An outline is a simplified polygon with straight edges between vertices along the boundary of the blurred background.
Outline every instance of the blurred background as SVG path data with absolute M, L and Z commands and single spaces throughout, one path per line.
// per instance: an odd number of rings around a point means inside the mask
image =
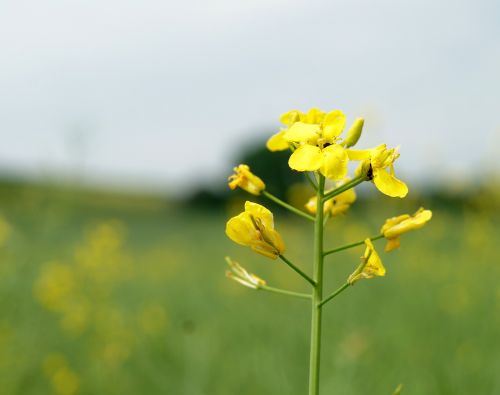
M 0 310 L 0 386 L 2 394 L 249 394 L 303 394 L 307 391 L 309 303 L 243 288 L 225 278 L 225 255 L 229 255 L 273 285 L 306 292 L 307 286 L 288 269 L 229 241 L 223 233 L 226 219 L 241 211 L 248 194 L 228 191 L 226 180 L 233 166 L 245 162 L 266 182 L 269 191 L 301 208 L 311 193 L 300 174 L 288 170 L 286 153 L 268 153 L 264 146 L 266 139 L 280 129 L 279 115 L 291 109 L 343 109 L 351 123 L 357 115 L 366 118 L 360 149 L 383 143 L 402 148 L 395 172 L 411 187 L 406 200 L 385 198 L 369 182 L 357 188 L 358 200 L 345 217 L 334 218 L 327 226 L 326 246 L 331 248 L 376 234 L 386 217 L 413 212 L 422 205 L 435 213 L 431 223 L 420 231 L 404 236 L 399 251 L 381 255 L 388 272 L 386 278 L 361 282 L 327 306 L 325 313 L 322 382 L 323 394 L 389 394 L 401 382 L 406 394 L 499 394 L 500 270 L 496 248 L 500 239 L 499 131 L 500 7 L 495 1 L 306 1 L 302 0 L 206 1 L 0 1 Z M 311 229 L 301 218 L 292 217 L 268 201 L 251 197 L 272 209 L 288 248 L 287 256 L 306 271 L 310 271 Z M 337 288 L 357 265 L 362 248 L 329 257 L 326 269 L 329 290 Z

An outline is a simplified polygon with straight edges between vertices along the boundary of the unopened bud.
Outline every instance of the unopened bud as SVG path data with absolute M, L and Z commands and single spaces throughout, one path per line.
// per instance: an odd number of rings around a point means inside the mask
M 358 141 L 361 135 L 364 123 L 364 119 L 362 118 L 357 118 L 353 123 L 349 130 L 345 139 L 343 143 L 346 148 L 348 148 L 354 146 Z

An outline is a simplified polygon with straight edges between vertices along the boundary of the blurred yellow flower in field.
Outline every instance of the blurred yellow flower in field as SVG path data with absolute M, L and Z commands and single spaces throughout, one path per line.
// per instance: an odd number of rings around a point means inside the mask
M 267 147 L 272 151 L 284 150 L 292 147 L 294 151 L 289 159 L 289 167 L 298 171 L 314 171 L 318 170 L 327 178 L 337 180 L 344 178 L 347 173 L 348 156 L 344 146 L 350 146 L 355 144 L 359 138 L 364 121 L 360 118 L 355 121 L 349 132 L 348 137 L 344 143 L 340 143 L 340 136 L 346 124 L 346 117 L 342 111 L 336 110 L 326 113 L 314 107 L 306 114 L 296 110 L 283 114 L 279 120 L 288 127 L 270 138 L 267 143 Z
M 230 239 L 239 244 L 247 246 L 256 252 L 270 258 L 275 259 L 284 252 L 285 248 L 284 243 L 280 235 L 274 228 L 273 214 L 265 207 L 253 202 L 246 201 L 245 206 L 245 211 L 234 217 L 229 220 L 226 225 L 226 234 Z
M 254 195 L 260 195 L 265 188 L 265 183 L 257 176 L 253 174 L 250 170 L 249 165 L 241 164 L 233 169 L 235 174 L 231 175 L 228 180 L 228 185 L 232 191 L 238 187 Z
M 396 149 L 387 149 L 386 144 L 382 144 L 374 148 L 363 150 L 347 150 L 348 155 L 350 160 L 360 160 L 362 162 L 356 171 L 356 175 L 365 175 L 372 180 L 378 190 L 387 195 L 393 197 L 398 197 L 402 198 L 406 196 L 408 192 L 408 187 L 404 182 L 396 178 L 394 174 L 394 162 L 400 155 Z
M 47 355 L 42 364 L 43 370 L 45 374 L 50 380 L 55 393 L 59 395 L 74 395 L 79 391 L 80 385 L 80 379 L 77 373 L 70 368 L 64 355 L 57 353 L 54 353 Z
M 381 229 L 381 232 L 388 241 L 385 248 L 386 253 L 400 247 L 400 235 L 410 231 L 418 229 L 424 226 L 432 217 L 432 212 L 421 207 L 415 214 L 411 215 L 405 214 L 387 219 Z
M 329 212 L 331 216 L 337 216 L 346 212 L 349 208 L 356 200 L 357 197 L 354 188 L 352 188 L 344 192 L 343 192 L 329 200 L 325 202 L 324 207 L 324 212 L 327 213 Z M 305 207 L 311 214 L 316 214 L 317 208 L 317 197 L 313 195 L 305 205 Z M 339 187 L 349 181 L 349 177 L 339 182 L 337 182 L 336 187 Z M 324 192 L 326 194 L 332 190 Z
M 226 261 L 231 269 L 225 273 L 227 277 L 249 288 L 257 289 L 266 284 L 264 280 L 253 274 L 249 272 L 245 269 L 237 262 L 232 260 L 228 257 L 225 257 Z
M 356 282 L 361 279 L 370 279 L 376 276 L 385 276 L 386 270 L 370 239 L 366 239 L 365 242 L 366 247 L 364 255 L 362 258 L 362 262 L 354 272 L 350 275 L 348 279 L 348 283 L 352 285 Z
M 42 305 L 49 310 L 54 311 L 62 311 L 67 306 L 69 297 L 75 289 L 77 282 L 75 274 L 70 265 L 62 264 L 58 262 L 50 262 L 43 267 L 41 275 L 34 284 L 34 294 Z

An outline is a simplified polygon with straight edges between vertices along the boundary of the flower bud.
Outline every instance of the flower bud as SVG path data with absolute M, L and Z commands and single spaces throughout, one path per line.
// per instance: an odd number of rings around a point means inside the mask
M 244 190 L 254 195 L 259 195 L 265 189 L 265 185 L 263 181 L 257 176 L 253 174 L 250 170 L 249 166 L 244 164 L 240 164 L 239 166 L 234 168 L 235 174 L 231 175 L 228 179 L 228 186 L 233 190 L 238 186 Z
M 343 143 L 343 145 L 347 148 L 354 146 L 358 141 L 361 135 L 364 123 L 364 119 L 362 118 L 357 118 L 353 123 L 347 134 L 347 135 Z

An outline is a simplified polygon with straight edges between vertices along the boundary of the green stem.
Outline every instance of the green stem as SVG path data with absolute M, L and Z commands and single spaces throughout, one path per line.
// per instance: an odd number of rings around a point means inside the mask
M 296 266 L 290 261 L 285 257 L 283 255 L 279 255 L 280 259 L 284 262 L 290 267 L 307 281 L 314 287 L 316 285 L 314 280 L 312 279 L 300 269 Z
M 300 298 L 307 299 L 311 299 L 312 296 L 309 294 L 295 292 L 272 287 L 265 285 L 260 285 L 258 289 L 260 289 L 271 292 L 284 295 L 297 297 Z
M 322 198 L 324 202 L 348 190 L 361 183 L 362 182 L 367 180 L 366 176 L 362 175 L 364 176 L 359 176 L 354 178 L 350 181 L 342 185 L 325 195 Z
M 318 304 L 318 307 L 320 307 L 324 305 L 326 303 L 331 300 L 342 292 L 350 286 L 352 284 L 346 283 L 344 285 L 339 288 L 322 301 Z
M 364 240 L 358 242 L 342 246 L 331 250 L 325 251 L 323 255 L 326 256 L 333 253 L 356 247 L 364 244 Z M 370 240 L 373 241 L 378 240 L 384 237 L 382 234 L 376 236 L 370 237 Z
M 312 305 L 311 327 L 310 350 L 309 392 L 309 395 L 319 395 L 320 362 L 321 336 L 322 310 L 320 303 L 322 299 L 323 283 L 323 225 L 324 215 L 323 210 L 324 204 L 323 195 L 324 197 L 325 178 L 320 173 L 319 177 L 317 195 L 317 206 L 314 231 L 314 271 L 313 278 L 316 284 L 313 290 Z
M 312 216 L 296 208 L 276 197 L 268 192 L 264 190 L 263 192 L 262 190 L 262 194 L 271 200 L 285 208 L 294 213 L 310 220 L 312 221 L 316 220 Z

